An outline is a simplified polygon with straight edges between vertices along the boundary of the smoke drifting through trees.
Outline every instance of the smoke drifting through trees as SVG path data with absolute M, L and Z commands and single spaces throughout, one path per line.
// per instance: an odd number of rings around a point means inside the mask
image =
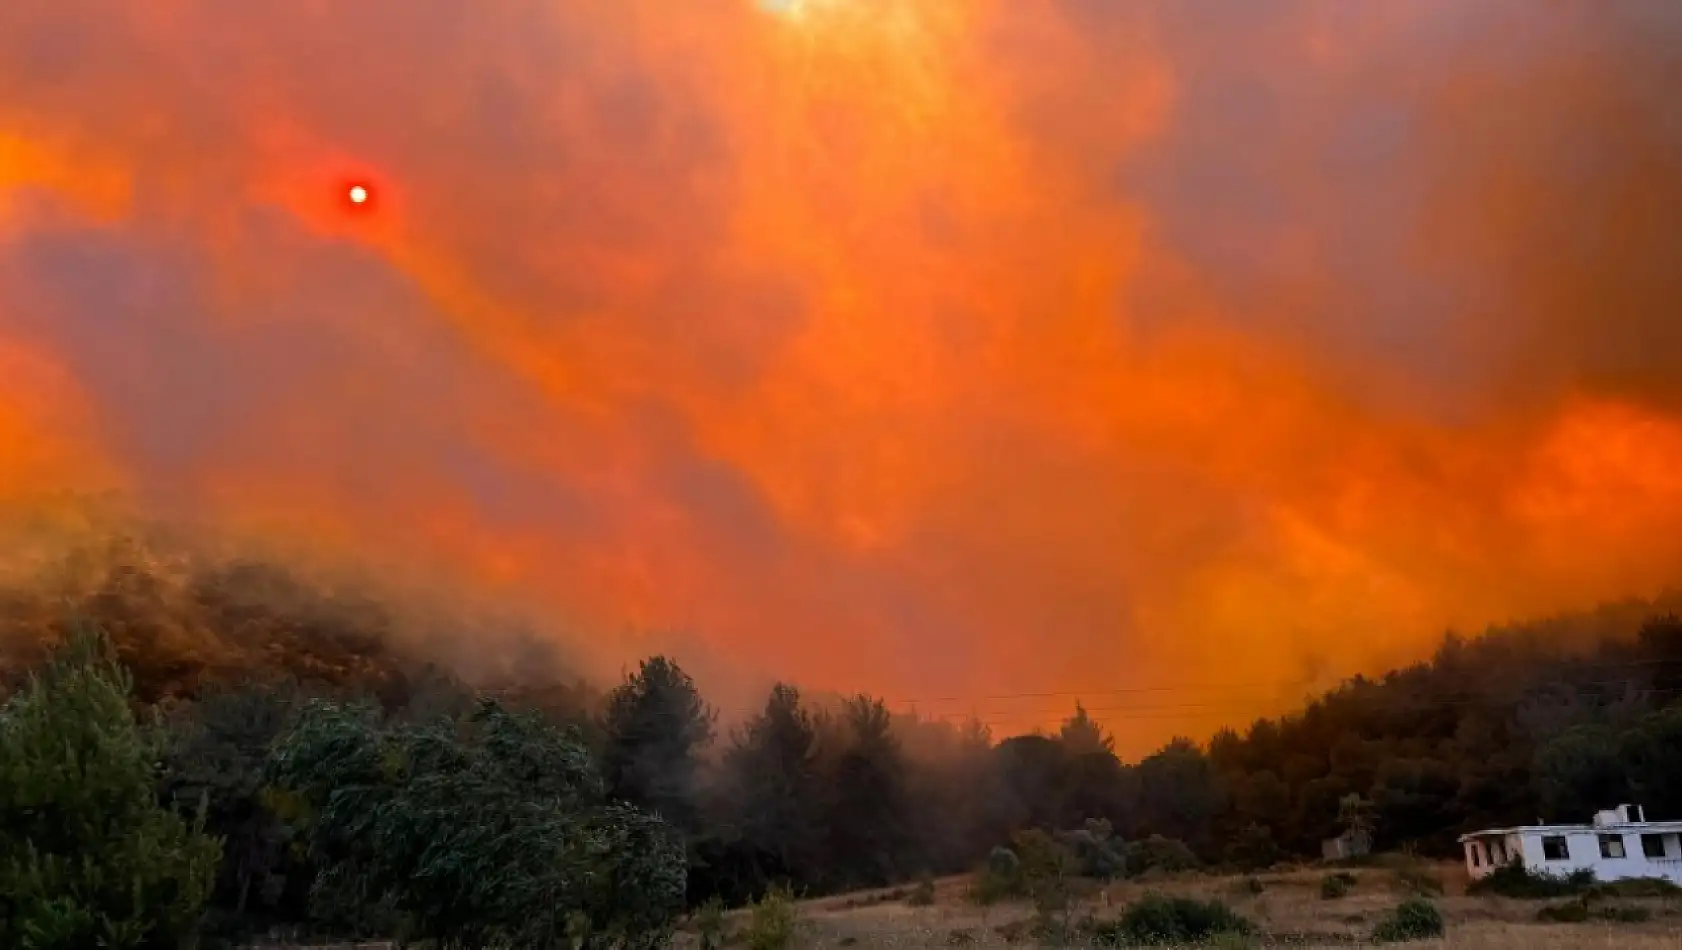
M 1611 801 L 1640 800 L 1654 816 L 1682 815 L 1682 642 L 1681 599 L 1616 604 L 1595 612 L 1492 631 L 1471 641 L 1448 637 L 1430 661 L 1372 680 L 1354 679 L 1283 718 L 1173 741 L 1133 763 L 1115 755 L 1111 736 L 1077 704 L 1052 734 L 992 736 L 984 725 L 895 715 L 869 695 L 815 705 L 792 684 L 774 686 L 757 712 L 726 726 L 678 662 L 658 655 L 630 670 L 621 682 L 587 685 L 552 667 L 516 680 L 481 675 L 471 684 L 428 652 L 434 641 L 409 640 L 384 605 L 304 583 L 271 564 L 225 563 L 188 549 L 130 542 L 102 549 L 102 566 L 72 558 L 56 576 L 79 576 L 77 590 L 10 585 L 0 638 L 9 677 L 33 667 L 72 614 L 104 625 L 135 678 L 134 700 L 163 710 L 169 738 L 160 797 L 192 815 L 203 798 L 210 830 L 226 842 L 214 892 L 215 926 L 238 929 L 311 920 L 312 860 L 301 859 L 267 763 L 310 697 L 371 706 L 369 743 L 421 743 L 445 719 L 468 724 L 484 690 L 575 736 L 601 773 L 601 803 L 620 801 L 658 819 L 682 844 L 686 902 L 745 901 L 781 881 L 811 894 L 973 869 L 996 847 L 1033 828 L 1075 836 L 1098 820 L 1120 835 L 1131 872 L 1198 862 L 1253 867 L 1286 855 L 1309 856 L 1350 821 L 1352 800 L 1382 847 L 1448 853 L 1461 830 L 1536 819 L 1574 820 Z M 634 823 L 601 833 L 654 834 Z M 618 912 L 604 905 L 588 912 L 604 919 Z

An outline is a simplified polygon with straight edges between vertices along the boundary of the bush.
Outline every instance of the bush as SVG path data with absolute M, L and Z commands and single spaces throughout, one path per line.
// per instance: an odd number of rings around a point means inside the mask
M 1335 872 L 1324 877 L 1321 882 L 1320 891 L 1322 898 L 1328 900 L 1340 899 L 1348 895 L 1358 881 L 1354 874 L 1346 872 Z
M 714 896 L 700 906 L 692 916 L 692 923 L 697 934 L 701 950 L 719 950 L 727 941 L 727 925 L 722 901 Z
M 1592 919 L 1616 923 L 1640 923 L 1651 919 L 1651 912 L 1648 908 L 1637 906 L 1619 906 L 1596 908 L 1591 905 L 1591 897 L 1585 894 L 1573 900 L 1558 904 L 1545 906 L 1538 911 L 1537 919 L 1544 922 L 1561 923 L 1582 923 Z
M 787 950 L 792 947 L 798 934 L 799 924 L 798 908 L 792 894 L 787 888 L 779 886 L 771 889 L 751 906 L 748 928 L 744 934 L 749 950 Z
M 936 890 L 934 882 L 931 878 L 923 877 L 915 886 L 906 899 L 907 903 L 911 906 L 918 907 L 931 906 L 935 903 L 936 895 Z
M 1100 822 L 1089 822 L 1087 828 L 1056 833 L 1056 841 L 1074 856 L 1074 872 L 1080 876 L 1104 880 L 1114 880 L 1126 876 L 1128 865 L 1124 844 L 1111 837 L 1108 824 Z
M 1181 841 L 1151 834 L 1148 838 L 1130 844 L 1126 851 L 1126 865 L 1135 875 L 1151 870 L 1169 873 L 1192 870 L 1198 866 L 1198 860 L 1190 848 Z
M 1400 942 L 1435 938 L 1443 936 L 1446 928 L 1440 911 L 1435 904 L 1423 898 L 1415 897 L 1402 902 L 1376 925 L 1372 938 L 1376 942 Z
M 1657 898 L 1674 897 L 1682 893 L 1682 888 L 1666 879 L 1660 878 L 1632 878 L 1594 884 L 1585 892 L 1594 897 L 1607 898 Z
M 162 748 L 156 737 L 141 730 L 127 704 L 132 680 L 113 658 L 109 642 L 97 631 L 78 632 L 45 669 L 0 707 L 0 947 L 60 948 L 166 946 L 189 941 L 196 931 L 220 862 L 221 844 L 158 804 L 155 765 Z
M 1249 935 L 1254 929 L 1250 922 L 1219 901 L 1199 901 L 1191 898 L 1150 895 L 1129 906 L 1118 920 L 1094 925 L 1090 934 L 1094 943 L 1107 946 L 1156 945 L 1206 942 L 1221 935 Z
M 1279 861 L 1283 853 L 1274 840 L 1272 830 L 1268 827 L 1254 822 L 1244 827 L 1226 849 L 1225 856 L 1228 863 L 1240 870 L 1261 870 L 1271 867 Z
M 1473 895 L 1492 895 L 1517 899 L 1548 899 L 1583 894 L 1596 887 L 1596 880 L 1592 870 L 1585 869 L 1562 875 L 1534 872 L 1519 864 L 1508 864 L 1497 869 L 1468 886 L 1467 893 Z
M 985 866 L 975 877 L 970 893 L 971 900 L 976 903 L 985 906 L 1016 896 L 1020 896 L 1023 890 L 1022 881 L 1022 862 L 1014 850 L 1004 846 L 997 846 L 990 852 Z

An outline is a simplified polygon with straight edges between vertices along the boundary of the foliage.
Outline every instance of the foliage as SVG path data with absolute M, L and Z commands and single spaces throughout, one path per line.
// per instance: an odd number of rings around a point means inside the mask
M 157 741 L 139 728 L 128 705 L 130 678 L 114 661 L 111 645 L 101 632 L 79 631 L 55 658 L 0 708 L 0 945 L 35 950 L 160 947 L 188 941 L 194 934 L 220 858 L 220 843 L 160 806 L 155 797 Z
M 970 893 L 971 900 L 984 907 L 1012 897 L 1021 896 L 1024 892 L 1022 868 L 1022 861 L 1014 850 L 1005 846 L 996 846 L 989 854 L 986 863 L 975 876 Z
M 1142 840 L 1132 842 L 1127 849 L 1127 866 L 1133 874 L 1140 874 L 1151 870 L 1170 873 L 1194 870 L 1199 864 L 1196 854 L 1183 842 L 1158 835 L 1152 835 Z
M 828 802 L 828 854 L 836 859 L 838 866 L 829 877 L 829 883 L 840 889 L 879 886 L 903 879 L 913 858 L 913 833 L 908 822 L 908 766 L 883 701 L 860 694 L 843 704 L 842 745 L 830 771 L 829 787 L 834 790 Z
M 1252 822 L 1241 829 L 1236 839 L 1229 844 L 1225 854 L 1228 863 L 1242 870 L 1259 870 L 1271 867 L 1283 857 L 1283 853 L 1274 840 L 1272 830 L 1266 826 Z
M 691 921 L 696 932 L 701 950 L 719 950 L 725 944 L 727 936 L 727 924 L 722 901 L 715 897 L 705 902 L 693 913 Z
M 799 909 L 793 895 L 785 886 L 775 886 L 751 906 L 748 927 L 744 935 L 748 950 L 788 950 L 794 945 L 799 933 L 800 924 Z
M 657 814 L 685 832 L 697 829 L 699 818 L 697 799 L 699 754 L 712 740 L 715 714 L 701 697 L 691 677 L 669 658 L 658 656 L 643 661 L 609 696 L 601 728 L 604 738 L 603 769 L 611 796 Z
M 1443 936 L 1446 928 L 1441 912 L 1434 903 L 1423 898 L 1415 897 L 1404 901 L 1378 922 L 1373 933 L 1373 941 L 1382 943 L 1430 939 Z
M 1356 876 L 1347 872 L 1335 872 L 1322 878 L 1320 886 L 1320 894 L 1323 899 L 1330 900 L 1340 899 L 1348 895 L 1353 889 L 1357 882 Z
M 1595 906 L 1590 895 L 1584 894 L 1566 902 L 1543 906 L 1537 913 L 1537 919 L 1544 922 L 1559 923 L 1579 923 L 1594 920 L 1616 923 L 1640 923 L 1651 919 L 1652 913 L 1649 908 L 1633 905 Z
M 1114 755 L 1114 739 L 1106 733 L 1096 721 L 1092 719 L 1083 705 L 1077 702 L 1075 714 L 1063 723 L 1060 729 L 1059 739 L 1067 752 L 1074 757 L 1089 754 L 1099 754 Z
M 1180 944 L 1205 942 L 1223 934 L 1247 935 L 1255 931 L 1252 923 L 1219 901 L 1201 901 L 1190 898 L 1150 895 L 1128 906 L 1118 920 L 1097 927 L 1091 935 L 1094 943 L 1109 946 Z
M 196 702 L 177 704 L 166 714 L 167 742 L 163 751 L 162 798 L 184 814 L 203 808 L 206 829 L 224 839 L 224 853 L 212 898 L 214 931 L 231 938 L 247 937 L 261 921 L 302 921 L 310 871 L 292 851 L 292 830 L 277 812 L 278 802 L 263 781 L 271 746 L 284 729 L 298 700 L 298 685 L 285 681 L 209 687 Z
M 681 847 L 662 821 L 625 805 L 601 805 L 602 785 L 587 752 L 575 737 L 530 714 L 514 714 L 487 700 L 466 720 L 382 727 L 367 709 L 317 701 L 305 707 L 295 727 L 280 741 L 270 770 L 275 783 L 306 804 L 310 851 L 321 867 L 315 894 L 325 910 L 388 907 L 400 916 L 407 937 L 482 947 L 497 941 L 515 947 L 544 947 L 561 935 L 580 936 L 588 947 L 620 940 L 650 946 L 665 938 L 683 899 L 684 867 Z
M 934 880 L 927 876 L 923 876 L 917 883 L 907 898 L 907 904 L 914 907 L 931 906 L 936 902 L 936 888 Z
M 1084 877 L 1107 881 L 1125 877 L 1128 869 L 1125 843 L 1114 837 L 1110 824 L 1102 819 L 1089 819 L 1084 828 L 1059 832 L 1054 836 L 1057 843 L 1074 856 L 1074 873 Z
M 1033 903 L 1039 923 L 1045 928 L 1060 928 L 1072 901 L 1071 881 L 1079 872 L 1078 860 L 1072 851 L 1051 835 L 1038 828 L 1018 833 L 1013 840 L 1013 851 L 1022 859 L 1019 873 L 1020 891 Z
M 1473 895 L 1492 895 L 1510 898 L 1535 900 L 1548 899 L 1585 893 L 1596 885 L 1595 873 L 1587 868 L 1560 875 L 1532 871 L 1521 864 L 1514 863 L 1501 866 L 1468 885 L 1467 892 Z

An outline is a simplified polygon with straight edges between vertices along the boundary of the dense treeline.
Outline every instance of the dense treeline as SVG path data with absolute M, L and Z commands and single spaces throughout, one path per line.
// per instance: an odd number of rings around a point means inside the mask
M 778 882 L 811 894 L 973 869 L 1025 829 L 1114 828 L 1133 872 L 1201 862 L 1250 866 L 1318 854 L 1321 840 L 1355 824 L 1373 831 L 1379 847 L 1448 853 L 1456 834 L 1474 827 L 1538 820 L 1583 820 L 1594 808 L 1640 800 L 1654 817 L 1682 816 L 1682 604 L 1634 602 L 1556 621 L 1498 629 L 1470 641 L 1449 636 L 1429 661 L 1375 680 L 1355 678 L 1290 715 L 1198 742 L 1178 738 L 1136 764 L 1120 762 L 1106 733 L 1077 705 L 1058 733 L 995 739 L 981 724 L 917 721 L 866 695 L 819 705 L 780 683 L 748 719 L 725 728 L 678 662 L 654 656 L 603 693 L 561 677 L 455 676 L 376 604 L 305 584 L 273 565 L 148 559 L 109 557 L 69 595 L 20 589 L 0 592 L 0 656 L 13 696 L 0 723 L 10 729 L 39 697 L 20 687 L 74 623 L 105 631 L 137 722 L 156 730 L 155 801 L 179 822 L 220 840 L 219 863 L 206 880 L 209 932 L 231 937 L 274 928 L 337 932 L 503 921 L 497 926 L 658 934 L 680 906 L 746 901 Z M 405 836 L 439 840 L 507 872 L 496 877 L 433 851 L 395 847 Z M 641 896 L 630 909 L 578 884 L 605 875 Z M 550 910 L 534 918 L 511 893 Z M 424 907 L 457 918 L 416 920 Z M 555 672 L 549 661 L 507 667 Z M 428 893 L 407 891 L 407 880 L 427 880 Z M 0 835 L 21 835 L 10 813 Z

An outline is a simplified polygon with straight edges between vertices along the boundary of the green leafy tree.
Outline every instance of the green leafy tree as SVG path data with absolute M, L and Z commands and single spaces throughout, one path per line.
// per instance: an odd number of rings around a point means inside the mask
M 715 714 L 702 699 L 691 677 L 667 657 L 657 656 L 645 661 L 609 695 L 602 728 L 604 739 L 603 767 L 611 796 L 656 814 L 687 833 L 697 831 L 699 814 L 697 796 L 700 753 L 712 740 Z
M 194 936 L 219 863 L 220 844 L 157 803 L 157 741 L 139 727 L 129 706 L 130 681 L 102 633 L 79 630 L 59 655 L 0 709 L 0 946 L 25 950 L 80 950 L 84 948 L 163 948 L 186 943 Z
M 683 900 L 685 867 L 682 847 L 665 823 L 625 805 L 602 805 L 603 786 L 588 752 L 573 734 L 556 728 L 533 713 L 513 714 L 485 700 L 467 720 L 382 727 L 368 709 L 321 702 L 311 703 L 277 747 L 270 776 L 300 804 L 312 854 L 322 868 L 316 895 L 325 914 L 387 909 L 397 915 L 405 938 L 434 940 L 454 947 L 547 947 L 566 937 L 591 947 L 620 943 L 651 947 L 666 939 Z

